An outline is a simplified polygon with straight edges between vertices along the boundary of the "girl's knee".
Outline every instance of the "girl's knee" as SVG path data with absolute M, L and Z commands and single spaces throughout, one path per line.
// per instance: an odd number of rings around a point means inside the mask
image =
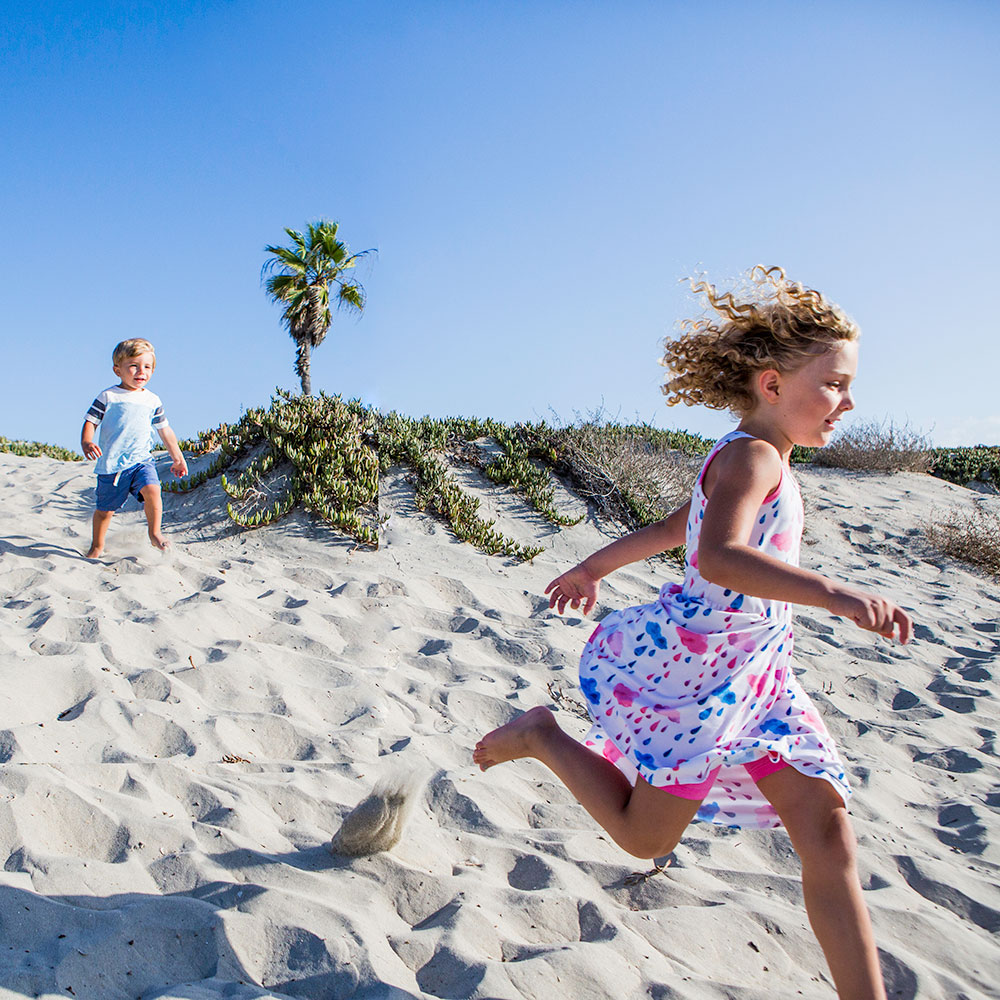
M 621 822 L 617 831 L 609 831 L 622 849 L 638 858 L 649 859 L 667 856 L 674 850 L 697 811 L 701 803 L 695 800 L 676 796 L 649 785 L 641 778 L 634 788 L 621 816 Z
M 664 857 L 673 852 L 679 842 L 679 838 L 672 839 L 665 838 L 661 835 L 651 835 L 629 831 L 625 831 L 614 837 L 616 843 L 627 853 L 638 859 L 647 860 Z
M 845 806 L 840 806 L 804 825 L 799 830 L 793 844 L 803 864 L 825 868 L 832 872 L 854 868 L 856 856 L 856 838 Z

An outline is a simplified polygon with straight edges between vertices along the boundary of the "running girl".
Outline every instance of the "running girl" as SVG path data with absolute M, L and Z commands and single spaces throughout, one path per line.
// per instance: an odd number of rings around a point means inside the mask
M 884 637 L 910 641 L 911 617 L 891 601 L 797 566 L 803 521 L 801 497 L 788 463 L 794 445 L 821 447 L 829 441 L 838 420 L 854 406 L 851 389 L 858 365 L 858 327 L 817 291 L 787 280 L 781 268 L 757 268 L 747 293 L 720 292 L 705 282 L 693 284 L 709 305 L 708 317 L 684 322 L 678 339 L 667 342 L 663 364 L 673 373 L 663 388 L 668 400 L 731 410 L 740 418 L 739 426 L 716 443 L 702 467 L 689 502 L 668 517 L 604 547 L 547 585 L 551 607 L 593 610 L 601 578 L 625 565 L 686 542 L 684 585 L 666 584 L 652 603 L 614 612 L 603 618 L 582 652 L 579 678 L 594 724 L 582 745 L 563 732 L 550 711 L 540 706 L 483 737 L 473 758 L 482 770 L 511 759 L 533 757 L 546 764 L 624 850 L 643 859 L 670 854 L 693 818 L 744 827 L 784 826 L 801 861 L 803 893 L 810 922 L 822 946 L 841 1000 L 885 1000 L 876 947 L 855 867 L 855 839 L 845 807 L 850 791 L 835 745 L 792 670 L 792 604 L 820 606 Z

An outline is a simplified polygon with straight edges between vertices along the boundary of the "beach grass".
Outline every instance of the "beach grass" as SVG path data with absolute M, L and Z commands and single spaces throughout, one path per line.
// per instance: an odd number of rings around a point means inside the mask
M 925 536 L 932 546 L 945 554 L 980 570 L 1000 581 L 1000 514 L 978 503 L 972 511 L 954 511 L 946 517 L 933 522 L 926 529 Z
M 869 421 L 855 423 L 839 434 L 825 447 L 816 451 L 812 458 L 814 464 L 853 471 L 891 473 L 900 472 L 927 473 L 934 468 L 934 456 L 927 437 L 905 424 L 899 425 L 891 421 Z

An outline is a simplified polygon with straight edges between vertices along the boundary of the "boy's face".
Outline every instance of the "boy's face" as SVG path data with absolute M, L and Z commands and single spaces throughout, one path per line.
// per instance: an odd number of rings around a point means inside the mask
M 155 366 L 154 354 L 146 352 L 124 360 L 119 364 L 113 366 L 114 373 L 121 379 L 121 386 L 126 389 L 134 391 L 144 388 L 146 384 L 152 376 Z

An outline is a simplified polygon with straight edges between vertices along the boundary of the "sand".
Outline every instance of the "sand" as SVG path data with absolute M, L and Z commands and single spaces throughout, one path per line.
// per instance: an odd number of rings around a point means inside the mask
M 565 728 L 583 734 L 574 666 L 593 621 L 553 615 L 541 594 L 550 579 L 616 533 L 592 515 L 575 528 L 557 530 L 481 480 L 477 487 L 508 532 L 547 547 L 530 565 L 484 556 L 414 508 L 405 475 L 389 475 L 380 502 L 387 519 L 381 550 L 368 552 L 299 513 L 271 528 L 240 533 L 225 518 L 217 482 L 165 500 L 164 526 L 174 545 L 166 555 L 150 548 L 138 510 L 116 515 L 102 560 L 87 562 L 93 481 L 89 465 L 0 455 L 0 860 L 0 998 L 234 998 L 654 998 L 658 1000 L 830 998 L 835 995 L 802 907 L 797 863 L 785 834 L 694 825 L 665 869 L 637 882 L 628 876 L 654 867 L 621 853 L 539 763 L 519 762 L 479 773 L 470 752 L 479 735 L 536 704 L 554 705 Z M 989 499 L 922 475 L 872 476 L 806 468 L 799 474 L 808 505 L 804 564 L 884 592 L 913 611 L 918 639 L 902 648 L 811 608 L 797 615 L 797 661 L 805 688 L 819 704 L 849 766 L 862 876 L 892 999 L 973 1000 L 1000 996 L 1000 771 L 997 753 L 1000 587 L 923 549 L 917 532 L 936 512 Z M 378 787 L 411 813 L 381 817 L 381 852 L 365 856 L 330 853 L 330 839 L 353 809 Z M 644 601 L 677 570 L 659 561 L 622 570 L 606 582 L 595 618 L 614 607 Z

